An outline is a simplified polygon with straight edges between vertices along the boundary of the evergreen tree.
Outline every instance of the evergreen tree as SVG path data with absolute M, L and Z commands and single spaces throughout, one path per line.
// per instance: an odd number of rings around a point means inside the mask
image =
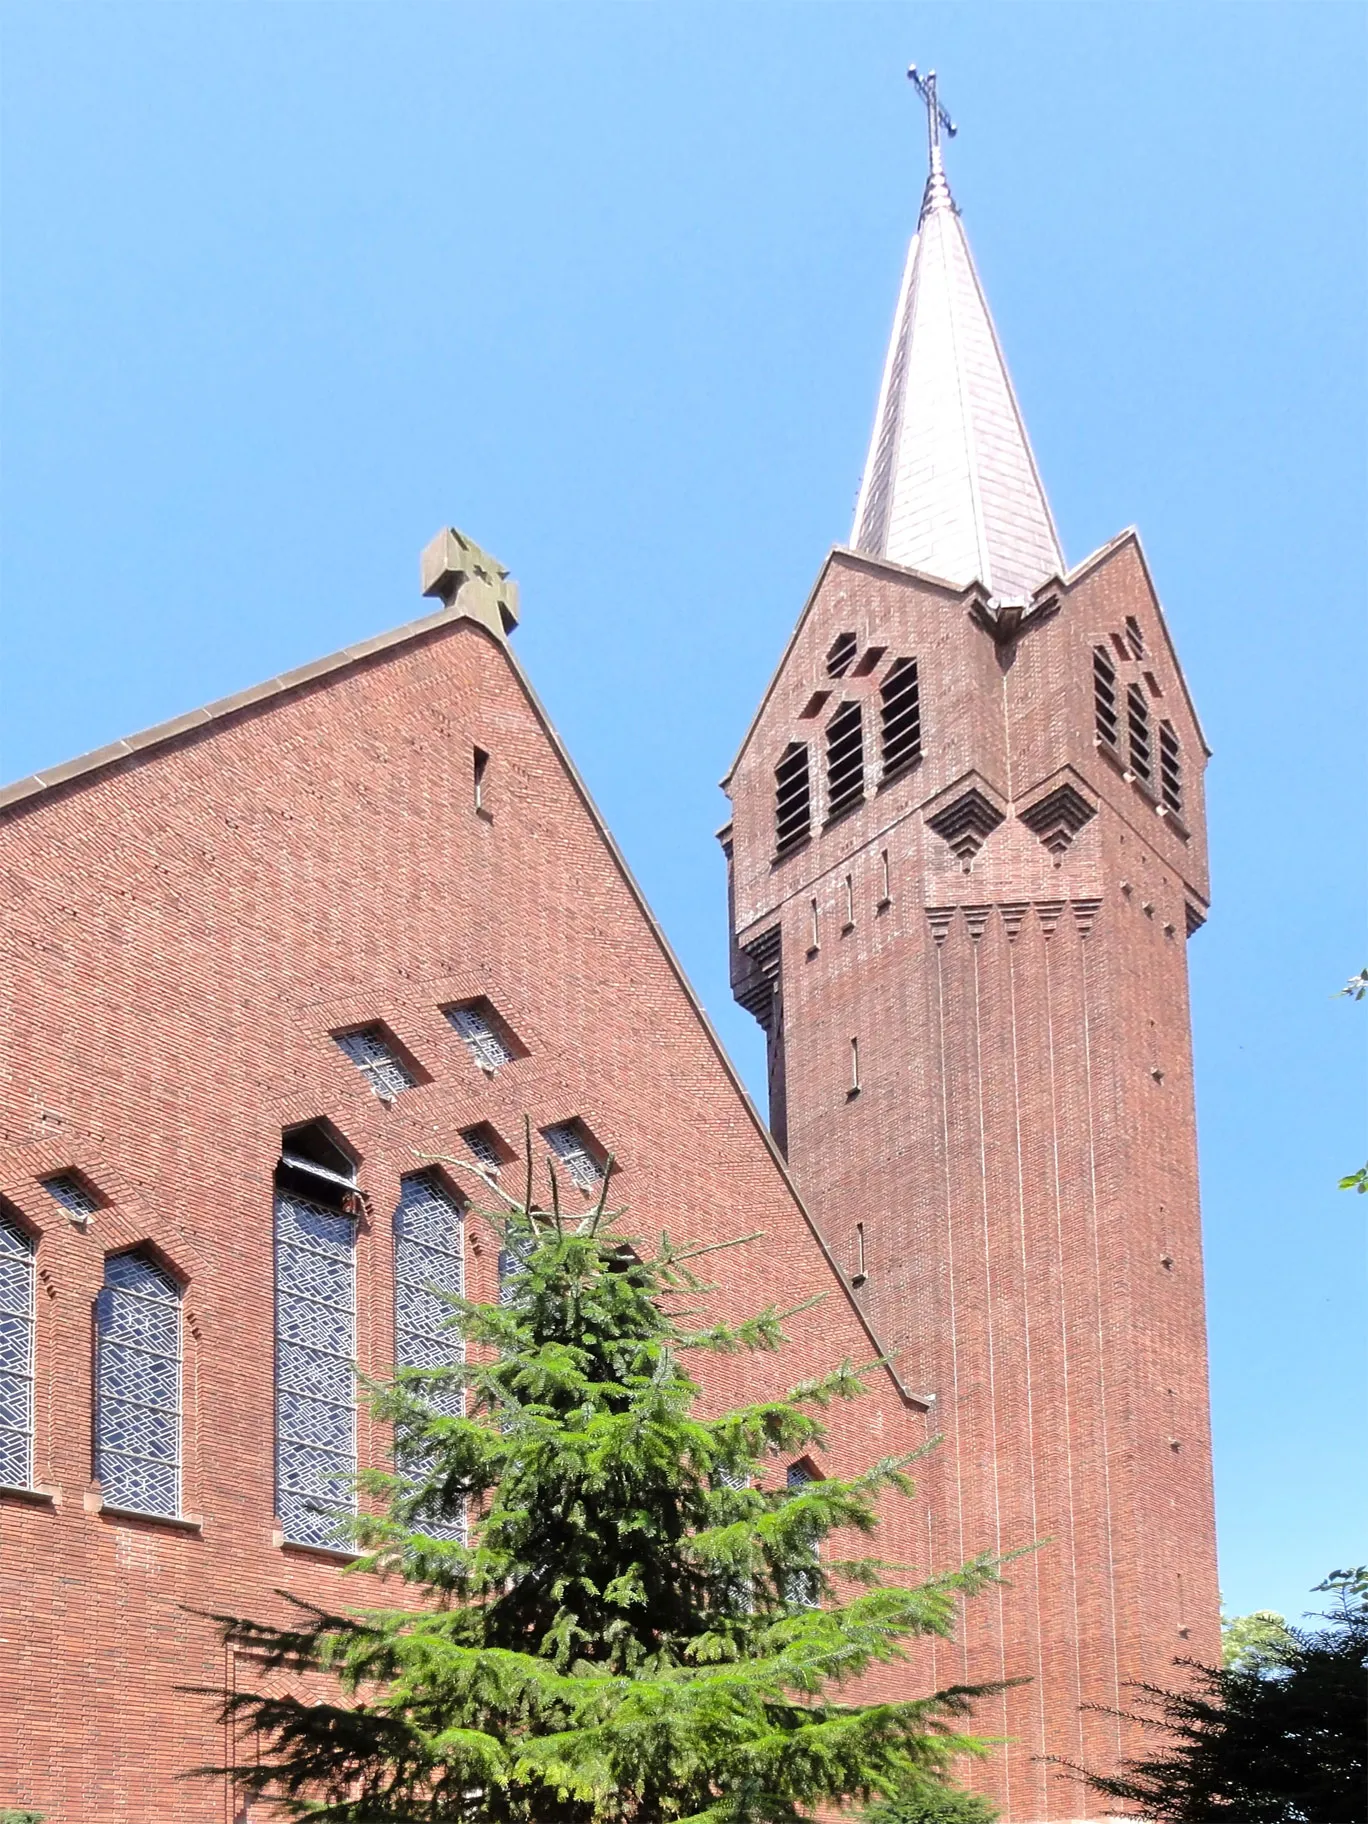
M 1362 1567 L 1334 1574 L 1318 1589 L 1335 1593 L 1338 1602 L 1321 1630 L 1289 1629 L 1273 1660 L 1216 1669 L 1195 1666 L 1193 1685 L 1181 1692 L 1140 1685 L 1144 1705 L 1134 1718 L 1168 1738 L 1152 1755 L 1131 1762 L 1119 1777 L 1083 1776 L 1094 1790 L 1126 1803 L 1128 1816 L 1174 1824 L 1357 1824 L 1368 1815 L 1368 1746 L 1364 1741 L 1368 1708 L 1368 1575 Z
M 985 1749 L 961 1730 L 979 1688 L 957 1687 L 901 1702 L 859 1703 L 841 1692 L 860 1673 L 901 1660 L 917 1636 L 950 1636 L 958 1602 L 998 1576 L 988 1558 L 908 1588 L 875 1557 L 834 1558 L 825 1542 L 871 1535 L 879 1499 L 909 1495 L 908 1457 L 879 1461 L 849 1481 L 782 1473 L 823 1441 L 821 1409 L 863 1393 L 862 1375 L 848 1363 L 779 1397 L 706 1419 L 684 1359 L 692 1352 L 774 1351 L 783 1342 L 779 1313 L 736 1324 L 696 1322 L 703 1286 L 690 1263 L 703 1249 L 678 1248 L 665 1236 L 645 1255 L 621 1238 L 620 1218 L 599 1207 L 580 1221 L 562 1215 L 553 1172 L 549 1208 L 533 1206 L 530 1145 L 527 1195 L 493 1220 L 510 1270 L 499 1305 L 451 1301 L 468 1356 L 461 1368 L 405 1370 L 373 1393 L 378 1415 L 394 1424 L 396 1472 L 361 1478 L 380 1512 L 352 1520 L 362 1567 L 401 1579 L 424 1599 L 420 1607 L 341 1615 L 304 1608 L 292 1629 L 219 1616 L 228 1636 L 274 1667 L 332 1675 L 336 1701 L 243 1692 L 226 1700 L 224 1719 L 256 1738 L 239 1783 L 307 1815 L 351 1824 L 470 1819 L 591 1824 L 799 1820 L 821 1805 L 933 1790 L 956 1757 Z

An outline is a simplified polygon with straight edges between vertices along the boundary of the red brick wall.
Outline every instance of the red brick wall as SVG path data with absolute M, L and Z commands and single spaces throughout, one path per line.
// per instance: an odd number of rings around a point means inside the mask
M 762 1229 L 764 1241 L 717 1257 L 722 1304 L 738 1313 L 826 1294 L 781 1357 L 711 1364 L 711 1400 L 755 1398 L 871 1346 L 669 960 L 507 658 L 494 639 L 462 621 L 12 809 L 5 817 L 6 935 L 0 1101 L 0 1193 L 39 1237 L 37 1478 L 53 1495 L 38 1501 L 0 1492 L 0 1803 L 39 1807 L 53 1824 L 225 1824 L 235 1808 L 225 1783 L 181 1783 L 179 1774 L 225 1754 L 209 1702 L 176 1689 L 234 1677 L 211 1625 L 187 1609 L 280 1614 L 279 1587 L 325 1604 L 373 1604 L 383 1593 L 323 1557 L 273 1544 L 271 1177 L 284 1125 L 326 1116 L 357 1151 L 373 1212 L 357 1243 L 360 1367 L 383 1374 L 392 1354 L 391 1218 L 399 1179 L 426 1151 L 459 1152 L 456 1130 L 486 1120 L 515 1143 L 526 1111 L 537 1125 L 578 1115 L 621 1159 L 620 1191 L 641 1229 L 711 1240 Z M 195 1528 L 102 1514 L 91 1480 L 92 1309 L 107 1252 L 149 1240 L 185 1279 L 185 1508 Z M 882 1376 L 868 1401 L 837 1416 L 827 1464 L 841 1470 L 924 1441 L 926 1424 Z M 328 1037 L 337 1027 L 384 1020 L 430 1079 L 386 1108 Z M 527 1052 L 486 1080 L 439 1011 L 443 1003 L 487 995 Z M 79 1167 L 108 1200 L 83 1232 L 36 1182 L 64 1167 Z M 468 1281 L 475 1296 L 493 1293 L 496 1251 L 477 1220 L 469 1226 Z M 907 1559 L 918 1531 L 906 1510 L 890 1517 L 887 1556 Z M 483 819 L 471 805 L 472 745 L 491 754 Z M 361 1461 L 384 1461 L 385 1439 L 362 1413 Z
M 1116 1705 L 1127 1679 L 1174 1679 L 1174 1656 L 1219 1651 L 1184 908 L 1206 906 L 1200 741 L 1135 541 L 1126 538 L 1075 579 L 1053 611 L 1001 648 L 959 595 L 890 568 L 838 554 L 826 570 L 734 773 L 733 894 L 739 944 L 782 927 L 783 1064 L 790 1166 L 839 1263 L 854 1272 L 861 1222 L 868 1278 L 860 1296 L 910 1388 L 933 1393 L 946 1442 L 927 1478 L 927 1551 L 937 1564 L 1045 1541 L 1014 1568 L 1010 1592 L 969 1609 L 962 1653 L 940 1655 L 938 1676 L 1030 1678 L 983 1719 L 1014 1741 L 984 1782 L 1016 1820 L 1095 1815 L 1039 1757 L 1051 1754 L 1104 1767 L 1127 1742 L 1115 1723 L 1079 1705 Z M 774 862 L 773 766 L 789 740 L 810 739 L 819 773 L 824 722 L 843 698 L 863 698 L 871 783 L 879 679 L 904 654 L 920 661 L 924 759 L 826 829 L 818 819 L 810 846 Z M 1122 686 L 1137 678 L 1181 736 L 1185 832 L 1094 748 L 1091 650 L 1134 615 L 1142 628 L 1144 659 L 1116 663 Z M 926 822 L 973 783 L 1004 817 L 967 865 Z M 1094 813 L 1059 856 L 1018 815 L 1064 779 Z M 826 679 L 824 655 L 843 629 L 888 651 L 868 678 Z M 860 1039 L 860 1093 L 850 1097 L 850 1038 Z M 816 719 L 802 714 L 817 687 L 832 693 Z M 818 900 L 820 944 L 811 949 L 812 899 Z

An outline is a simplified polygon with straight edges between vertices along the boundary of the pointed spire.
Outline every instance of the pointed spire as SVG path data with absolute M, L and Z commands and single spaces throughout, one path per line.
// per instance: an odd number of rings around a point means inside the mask
M 927 106 L 930 169 L 917 230 L 909 249 L 851 540 L 854 548 L 939 577 L 959 587 L 979 580 L 995 597 L 1023 597 L 1064 568 L 1062 553 L 995 330 L 942 165 L 941 132 L 953 137 L 955 126 L 937 98 L 934 71 L 920 77 L 915 68 L 908 72 Z

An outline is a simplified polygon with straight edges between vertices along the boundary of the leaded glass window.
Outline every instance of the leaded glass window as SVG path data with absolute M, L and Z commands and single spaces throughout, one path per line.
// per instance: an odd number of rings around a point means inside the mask
M 466 1006 L 446 1009 L 446 1017 L 464 1041 L 479 1067 L 490 1072 L 511 1061 L 513 1054 L 489 1018 L 477 1008 Z
M 464 1207 L 433 1174 L 421 1173 L 402 1177 L 394 1227 L 395 1339 L 396 1365 L 401 1368 L 442 1369 L 457 1367 L 464 1359 L 464 1341 L 453 1324 L 450 1297 L 464 1294 Z M 465 1410 L 463 1385 L 434 1387 L 426 1397 L 435 1413 L 459 1417 Z M 418 1516 L 424 1530 L 435 1537 L 465 1539 L 464 1514 Z M 399 1459 L 397 1467 L 417 1478 L 428 1473 L 432 1459 L 412 1453 Z
M 811 1570 L 798 1570 L 789 1574 L 785 1593 L 787 1601 L 794 1606 L 810 1608 L 820 1606 L 821 1596 L 821 1573 L 816 1567 L 821 1547 L 815 1534 L 807 1545 L 815 1568 Z M 805 1463 L 798 1462 L 788 1466 L 786 1473 L 786 1486 L 791 1492 L 799 1494 L 817 1478 Z
M 596 1192 L 601 1186 L 603 1179 L 603 1168 L 590 1152 L 583 1134 L 575 1122 L 553 1125 L 543 1130 L 544 1137 L 575 1185 L 585 1192 Z
M 277 1510 L 287 1542 L 329 1546 L 346 1544 L 339 1531 L 339 1512 L 355 1512 L 356 1435 L 354 1402 L 355 1312 L 355 1220 L 349 1215 L 330 1210 L 278 1185 L 275 1198 L 277 1475 Z
M 41 1180 L 43 1187 L 69 1214 L 80 1217 L 87 1217 L 93 1214 L 99 1207 L 96 1199 L 87 1186 L 73 1173 L 59 1173 Z
M 141 1254 L 125 1253 L 107 1258 L 103 1287 L 97 1303 L 96 1473 L 106 1505 L 154 1515 L 175 1516 L 180 1508 L 181 1431 L 181 1296 L 179 1287 L 165 1271 Z
M 34 1246 L 28 1236 L 0 1210 L 0 1484 L 18 1488 L 30 1487 L 32 1475 L 34 1295 Z
M 377 1026 L 336 1036 L 338 1046 L 366 1078 L 374 1094 L 383 1100 L 392 1101 L 406 1090 L 414 1086 L 415 1079 L 397 1055 L 381 1028 Z
M 463 1131 L 461 1136 L 467 1148 L 478 1164 L 497 1175 L 503 1163 L 496 1137 L 492 1129 L 485 1123 Z

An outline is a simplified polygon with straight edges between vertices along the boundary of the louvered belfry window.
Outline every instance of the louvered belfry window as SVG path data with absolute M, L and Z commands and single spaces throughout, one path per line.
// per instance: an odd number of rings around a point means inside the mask
M 181 1429 L 181 1290 L 166 1272 L 139 1253 L 113 1255 L 106 1261 L 104 1283 L 97 1303 L 96 1470 L 104 1502 L 110 1506 L 160 1516 L 176 1516 L 180 1506 Z
M 472 1056 L 481 1069 L 491 1073 L 512 1060 L 513 1054 L 487 1015 L 475 1006 L 448 1008 L 445 1016 L 466 1044 Z
M 1093 650 L 1095 723 L 1097 735 L 1103 743 L 1115 751 L 1119 746 L 1119 721 L 1116 671 L 1106 651 L 1100 647 Z
M 278 1184 L 275 1196 L 277 1442 L 277 1510 L 285 1540 L 295 1544 L 333 1546 L 345 1543 L 339 1534 L 338 1511 L 355 1512 L 356 1446 L 353 1363 L 356 1349 L 355 1292 L 355 1219 Z
M 588 1149 L 584 1136 L 574 1123 L 562 1123 L 543 1129 L 544 1137 L 574 1184 L 586 1192 L 598 1191 L 603 1182 L 603 1168 Z
M 864 744 L 862 711 L 859 703 L 849 701 L 839 708 L 828 725 L 826 734 L 827 754 L 828 816 L 834 816 L 861 800 L 864 790 Z
M 23 1489 L 31 1486 L 32 1466 L 34 1364 L 33 1360 L 35 1253 L 31 1239 L 0 1209 L 0 1485 Z
M 1127 689 L 1127 716 L 1130 770 L 1138 780 L 1149 784 L 1153 771 L 1149 709 L 1142 687 L 1133 683 Z
M 336 1044 L 366 1078 L 374 1094 L 384 1100 L 391 1101 L 406 1090 L 414 1086 L 414 1078 L 399 1058 L 380 1027 L 375 1026 L 336 1036 Z
M 881 710 L 882 762 L 885 775 L 918 758 L 921 751 L 921 726 L 918 670 L 916 659 L 904 658 L 896 661 L 884 680 L 880 690 Z
M 1162 800 L 1166 808 L 1176 814 L 1182 812 L 1182 777 L 1180 748 L 1177 733 L 1169 723 L 1162 722 L 1159 729 L 1160 784 Z
M 826 664 L 827 674 L 832 677 L 841 677 L 850 669 L 858 650 L 858 640 L 853 632 L 847 631 L 840 634 L 833 643 L 827 655 Z
M 455 1196 L 431 1173 L 403 1176 L 394 1222 L 395 1350 L 397 1368 L 452 1369 L 464 1360 L 464 1344 L 460 1332 L 451 1325 L 452 1307 L 447 1296 L 464 1294 L 464 1208 Z M 465 1539 L 465 1513 L 423 1512 L 414 1517 L 421 1529 L 435 1538 Z M 436 1414 L 461 1417 L 465 1409 L 463 1386 L 434 1387 L 426 1397 Z M 414 1478 L 425 1475 L 431 1467 L 431 1458 L 412 1454 L 398 1458 L 397 1467 Z
M 811 784 L 808 746 L 802 743 L 792 743 L 785 751 L 775 771 L 776 795 L 776 852 L 782 855 L 806 841 L 810 833 L 811 821 Z

